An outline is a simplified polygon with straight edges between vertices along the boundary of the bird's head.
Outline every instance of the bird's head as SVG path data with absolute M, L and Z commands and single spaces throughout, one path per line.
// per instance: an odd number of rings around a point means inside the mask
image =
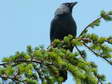
M 78 3 L 76 2 L 68 2 L 66 3 L 62 3 L 60 7 L 58 8 L 57 9 L 55 13 L 55 15 L 59 15 L 68 14 L 72 14 L 73 7 Z

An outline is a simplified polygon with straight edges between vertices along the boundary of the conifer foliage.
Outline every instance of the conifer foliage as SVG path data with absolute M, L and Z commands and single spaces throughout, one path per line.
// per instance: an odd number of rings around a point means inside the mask
M 63 41 L 56 39 L 47 49 L 42 46 L 32 48 L 32 46 L 27 46 L 27 47 L 26 51 L 22 52 L 17 52 L 12 56 L 3 58 L 2 62 L 0 65 L 0 72 L 1 84 L 5 84 L 6 81 L 9 81 L 9 84 L 53 84 L 57 83 L 58 84 L 62 84 L 63 78 L 59 76 L 59 70 L 63 69 L 64 70 L 71 73 L 76 83 L 77 84 L 111 84 L 109 83 L 105 83 L 106 79 L 104 75 L 98 73 L 97 66 L 98 65 L 93 62 L 89 61 L 87 61 L 87 57 L 89 57 L 88 51 L 86 51 L 85 48 L 87 49 L 94 54 L 94 56 L 100 57 L 106 61 L 111 65 L 112 65 L 112 46 L 111 48 L 112 42 L 112 38 L 111 36 L 107 37 L 103 37 L 99 36 L 98 35 L 93 33 L 89 33 L 88 30 L 90 28 L 94 28 L 100 25 L 102 19 L 106 21 L 112 21 L 112 11 L 107 12 L 103 11 L 101 11 L 100 17 L 95 20 L 85 27 L 84 29 L 79 36 L 75 37 L 75 38 L 71 35 L 66 36 Z M 75 51 L 73 53 L 68 50 L 65 50 L 64 48 L 69 46 L 73 46 L 75 47 Z M 80 47 L 83 47 L 84 49 L 80 49 Z

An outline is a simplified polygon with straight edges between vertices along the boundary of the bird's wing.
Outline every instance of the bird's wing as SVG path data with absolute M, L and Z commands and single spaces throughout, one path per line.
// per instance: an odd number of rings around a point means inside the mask
M 51 43 L 54 39 L 55 32 L 56 22 L 54 18 L 51 22 L 50 29 L 50 37 Z
M 62 36 L 61 36 L 63 32 L 63 26 L 62 21 L 60 21 L 58 17 L 56 17 L 51 21 L 50 30 L 50 37 L 51 43 L 54 39 L 58 38 L 56 39 L 62 39 Z

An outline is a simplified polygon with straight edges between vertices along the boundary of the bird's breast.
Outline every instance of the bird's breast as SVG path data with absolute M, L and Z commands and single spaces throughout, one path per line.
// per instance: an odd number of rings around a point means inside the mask
M 71 17 L 73 16 L 69 17 L 71 16 L 67 17 L 69 16 L 64 16 L 60 17 L 62 16 L 58 17 L 60 16 L 56 17 L 52 20 L 51 25 L 50 37 L 52 42 L 54 39 L 59 39 L 63 40 L 64 37 L 69 35 L 70 34 L 74 36 L 76 36 L 76 31 L 77 29 L 76 24 L 73 18 Z
M 57 26 L 58 33 L 60 30 L 60 33 L 64 33 L 73 34 L 75 32 L 76 28 L 76 24 L 73 18 L 71 17 L 59 17 L 57 20 L 57 24 L 58 28 Z

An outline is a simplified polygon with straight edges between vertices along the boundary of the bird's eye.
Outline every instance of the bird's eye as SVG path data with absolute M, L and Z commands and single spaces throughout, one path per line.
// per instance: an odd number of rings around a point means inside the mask
M 67 4 L 65 5 L 69 7 L 71 5 L 69 3 L 65 3 Z

